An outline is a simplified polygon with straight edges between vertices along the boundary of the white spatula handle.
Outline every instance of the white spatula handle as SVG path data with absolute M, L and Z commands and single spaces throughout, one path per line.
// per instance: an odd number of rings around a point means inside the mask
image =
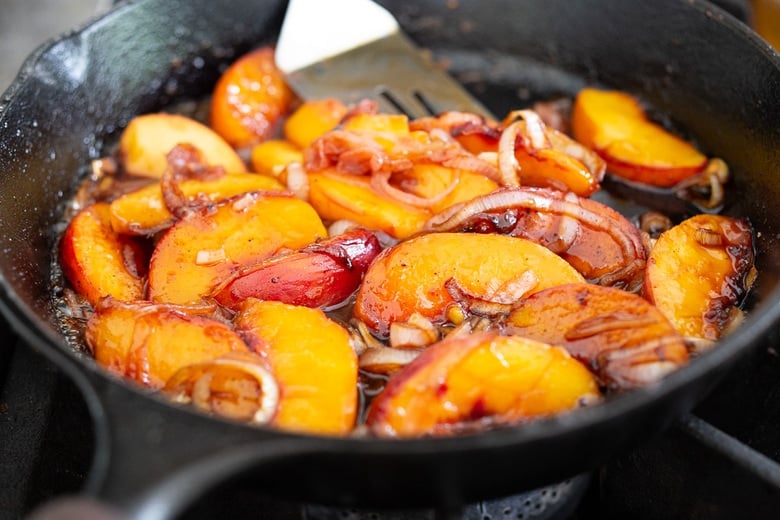
M 290 0 L 278 42 L 275 58 L 277 66 L 285 73 L 292 72 L 397 32 L 399 27 L 395 19 L 387 10 L 370 0 Z

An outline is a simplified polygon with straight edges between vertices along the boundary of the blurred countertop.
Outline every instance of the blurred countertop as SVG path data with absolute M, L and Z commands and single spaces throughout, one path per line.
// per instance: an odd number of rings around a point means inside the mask
M 2 0 L 0 19 L 0 93 L 6 90 L 18 72 L 26 57 L 47 40 L 83 23 L 109 8 L 112 4 L 111 0 Z

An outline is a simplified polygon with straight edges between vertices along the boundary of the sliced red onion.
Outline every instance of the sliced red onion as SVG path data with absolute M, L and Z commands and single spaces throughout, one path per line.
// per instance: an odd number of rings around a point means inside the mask
M 620 248 L 627 263 L 616 271 L 604 275 L 598 279 L 597 283 L 608 285 L 625 278 L 644 266 L 644 260 L 639 258 L 640 252 L 636 250 L 633 240 L 621 232 L 621 227 L 607 214 L 600 214 L 581 205 L 577 196 L 573 193 L 565 195 L 563 199 L 554 197 L 550 190 L 526 187 L 506 187 L 463 203 L 454 205 L 429 219 L 422 229 L 438 232 L 458 230 L 471 218 L 482 213 L 518 208 L 559 215 L 573 219 L 579 225 L 584 224 L 594 229 L 608 234 Z M 564 233 L 568 226 L 564 222 Z M 572 225 L 569 232 L 574 230 Z
M 527 140 L 531 149 L 538 150 L 551 147 L 547 135 L 546 126 L 540 116 L 532 110 L 524 109 L 526 110 L 518 110 L 510 112 L 504 120 L 508 122 L 523 122 L 522 129 L 522 137 Z
M 498 167 L 501 178 L 501 184 L 504 186 L 519 186 L 520 182 L 518 173 L 521 167 L 516 157 L 515 151 L 517 138 L 525 128 L 525 123 L 520 120 L 513 123 L 503 130 L 498 145 Z
M 429 198 L 421 197 L 407 192 L 393 186 L 390 183 L 391 172 L 386 172 L 377 172 L 371 175 L 370 185 L 380 196 L 398 202 L 420 208 L 430 208 L 439 203 L 452 193 L 459 183 L 460 175 L 454 171 L 454 178 L 446 188 L 437 194 Z
M 308 201 L 310 188 L 309 179 L 307 174 L 300 163 L 294 162 L 288 164 L 285 168 L 287 189 L 293 193 L 298 198 L 305 201 Z
M 335 237 L 343 234 L 354 229 L 362 227 L 354 221 L 347 219 L 342 219 L 333 221 L 327 229 L 329 237 Z
M 390 374 L 399 370 L 413 361 L 422 351 L 422 349 L 382 347 L 378 348 L 370 348 L 363 352 L 359 359 L 359 367 L 368 372 L 380 374 Z
M 567 341 L 573 341 L 607 333 L 607 332 L 646 327 L 656 323 L 656 318 L 649 316 L 640 316 L 626 313 L 617 312 L 609 314 L 596 316 L 577 323 L 569 330 L 567 330 L 564 336 Z
M 511 288 L 515 293 L 504 292 L 500 295 L 476 295 L 468 291 L 453 278 L 445 281 L 445 288 L 452 298 L 468 313 L 479 316 L 494 318 L 508 315 L 516 301 L 520 300 L 528 291 L 538 284 L 538 280 L 532 272 L 529 277 L 526 273 L 519 276 L 517 284 Z
M 545 132 L 551 147 L 581 162 L 593 176 L 596 181 L 600 182 L 603 180 L 606 170 L 606 163 L 598 154 L 566 135 L 551 128 L 547 128 Z
M 500 183 L 502 182 L 502 177 L 500 171 L 496 168 L 497 160 L 497 155 L 485 157 L 481 154 L 478 156 L 467 154 L 463 154 L 455 157 L 444 160 L 441 164 L 446 167 L 468 171 L 483 176 Z
M 260 425 L 269 423 L 273 418 L 278 407 L 280 391 L 276 380 L 269 370 L 262 366 L 261 362 L 241 357 L 228 355 L 202 364 L 184 367 L 171 377 L 164 391 L 168 394 L 173 401 L 183 404 L 192 404 L 203 411 L 232 419 L 243 420 Z M 221 388 L 213 389 L 212 385 L 221 367 L 236 371 L 254 380 L 259 394 L 248 395 L 253 389 L 254 385 L 239 384 L 231 385 L 229 395 Z
M 391 324 L 389 341 L 391 348 L 424 348 L 434 343 L 440 339 L 440 335 L 438 330 L 432 322 L 418 313 L 413 313 L 410 317 L 407 322 L 395 322 Z
M 705 209 L 710 210 L 714 209 L 720 206 L 724 202 L 725 192 L 723 186 L 729 180 L 730 176 L 728 165 L 722 160 L 718 158 L 713 158 L 709 162 L 704 171 L 680 182 L 674 188 L 677 197 L 691 202 Z M 702 188 L 708 190 L 708 197 L 705 198 L 700 196 L 696 193 L 696 188 Z

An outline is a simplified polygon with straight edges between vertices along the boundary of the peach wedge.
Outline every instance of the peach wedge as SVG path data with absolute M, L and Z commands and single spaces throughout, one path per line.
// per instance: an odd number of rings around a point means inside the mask
M 273 47 L 264 46 L 247 53 L 231 64 L 220 77 L 212 93 L 210 120 L 211 127 L 229 143 L 233 146 L 239 148 L 251 146 L 269 137 L 274 131 L 283 116 L 287 114 L 294 97 L 284 80 L 284 76 L 276 67 Z
M 217 284 L 242 268 L 261 261 L 284 250 L 296 250 L 328 235 L 314 208 L 305 202 L 290 196 L 251 192 L 222 202 L 212 211 L 205 209 L 184 218 L 167 230 L 154 249 L 149 270 L 149 297 L 152 301 L 179 304 L 196 304 L 212 293 Z
M 126 171 L 133 175 L 160 178 L 168 167 L 167 155 L 177 145 L 187 143 L 201 151 L 204 163 L 211 166 L 220 166 L 228 173 L 241 173 L 246 171 L 246 166 L 233 148 L 211 128 L 191 118 L 177 114 L 161 112 L 135 116 L 121 134 L 119 145 L 119 158 Z
M 753 232 L 749 223 L 744 220 L 720 215 L 701 214 L 690 218 L 671 228 L 659 237 L 649 257 L 643 287 L 644 295 L 660 309 L 682 335 L 716 341 L 740 314 L 737 307 L 755 278 Z
M 324 219 L 335 220 L 346 219 L 372 229 L 380 230 L 395 238 L 404 239 L 419 231 L 431 214 L 426 210 L 382 197 L 371 186 L 371 179 L 367 176 L 358 176 L 340 173 L 331 170 L 308 173 L 309 183 L 309 200 L 312 205 Z
M 687 363 L 688 351 L 684 340 L 660 311 L 642 297 L 619 289 L 590 284 L 567 284 L 540 291 L 520 301 L 508 316 L 506 322 L 506 332 L 564 347 L 573 356 L 591 369 L 603 385 L 616 389 L 627 389 L 639 387 L 652 383 Z
M 291 114 L 284 123 L 283 129 L 286 139 L 293 143 L 300 149 L 310 146 L 313 141 L 337 126 L 347 113 L 347 108 L 342 101 L 332 98 L 310 100 L 306 101 Z
M 227 325 L 208 316 L 189 314 L 176 307 L 139 302 L 122 303 L 111 299 L 102 301 L 87 323 L 85 334 L 87 344 L 93 353 L 97 362 L 112 372 L 154 389 L 161 389 L 172 375 L 185 366 L 209 361 L 230 352 L 247 352 L 248 348 L 238 335 Z
M 569 355 L 564 349 L 517 336 L 501 336 L 494 333 L 478 333 L 473 335 L 448 338 L 430 347 L 390 379 L 384 390 L 373 400 L 368 411 L 366 423 L 372 434 L 385 437 L 410 437 L 451 434 L 486 425 L 512 424 L 552 415 L 597 402 L 601 398 L 595 379 L 584 366 Z
M 271 176 L 275 178 L 281 178 L 286 166 L 292 163 L 303 163 L 303 154 L 300 148 L 288 140 L 280 139 L 268 139 L 252 147 L 250 158 L 250 163 L 253 171 Z
M 111 201 L 110 211 L 112 228 L 117 232 L 127 234 L 152 234 L 168 227 L 173 223 L 174 217 L 165 204 L 160 183 L 156 183 L 123 195 Z M 272 177 L 260 174 L 240 173 L 238 174 L 224 175 L 214 180 L 198 180 L 194 179 L 182 181 L 179 186 L 186 197 L 191 201 L 198 199 L 206 199 L 214 202 L 252 191 L 285 191 L 284 185 Z
M 231 309 L 235 309 L 245 300 L 250 297 L 266 300 L 272 300 L 297 305 L 327 309 L 341 304 L 356 291 L 368 266 L 382 249 L 374 232 L 361 229 L 318 242 L 299 251 L 274 257 L 243 269 L 218 286 L 213 299 Z
M 279 406 L 271 425 L 285 430 L 323 434 L 346 434 L 354 427 L 358 406 L 357 383 L 357 357 L 351 346 L 349 335 L 345 329 L 329 319 L 320 310 L 251 298 L 242 303 L 235 321 L 236 328 L 248 344 L 268 362 L 279 387 Z
M 60 262 L 64 274 L 78 293 L 94 306 L 104 297 L 111 296 L 120 300 L 131 300 L 140 299 L 143 294 L 143 277 L 146 273 L 147 256 L 144 245 L 135 238 L 119 235 L 113 230 L 110 223 L 110 209 L 107 203 L 100 202 L 87 207 L 78 213 L 69 224 L 61 239 L 60 246 Z
M 545 188 L 519 186 L 499 188 L 493 192 L 475 197 L 470 201 L 452 206 L 432 217 L 424 227 L 429 231 L 499 233 L 529 240 L 546 247 L 557 254 L 578 270 L 589 282 L 618 287 L 631 291 L 637 290 L 641 286 L 646 257 L 645 247 L 640 232 L 628 219 L 611 207 L 592 199 Z
M 649 120 L 636 98 L 624 92 L 585 88 L 576 96 L 572 116 L 572 129 L 575 139 L 596 151 L 607 163 L 607 170 L 630 181 L 661 187 L 671 187 L 703 170 L 707 164 L 707 158 L 690 143 Z
M 468 306 L 466 301 L 456 301 L 452 293 L 467 295 L 475 299 L 509 303 L 523 296 L 555 285 L 584 281 L 581 275 L 565 261 L 544 247 L 524 239 L 490 234 L 448 233 L 432 233 L 412 238 L 384 251 L 371 265 L 358 292 L 355 307 L 355 316 L 365 322 L 371 330 L 380 335 L 387 335 L 392 322 L 406 322 L 416 312 L 438 325 L 451 320 L 452 313 Z

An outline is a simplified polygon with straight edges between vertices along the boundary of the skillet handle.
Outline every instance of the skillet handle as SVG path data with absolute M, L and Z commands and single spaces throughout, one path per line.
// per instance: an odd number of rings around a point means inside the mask
M 298 436 L 231 423 L 175 407 L 154 396 L 146 395 L 100 374 L 90 374 L 91 385 L 78 385 L 93 395 L 84 397 L 100 406 L 91 406 L 95 425 L 96 451 L 85 492 L 93 497 L 116 507 L 130 518 L 142 520 L 161 520 L 171 518 L 182 511 L 204 492 L 228 478 L 249 470 L 260 471 L 283 459 L 288 463 L 297 457 L 318 451 L 316 438 Z

